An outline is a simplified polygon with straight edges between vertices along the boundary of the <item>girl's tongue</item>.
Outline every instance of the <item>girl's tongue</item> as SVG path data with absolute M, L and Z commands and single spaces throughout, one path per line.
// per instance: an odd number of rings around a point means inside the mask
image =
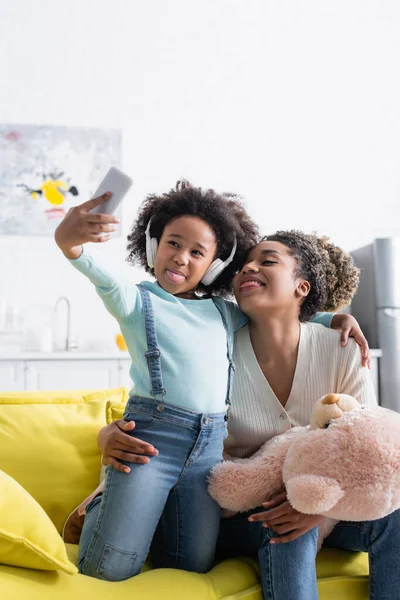
M 168 277 L 172 282 L 177 283 L 183 282 L 185 278 L 183 275 L 176 273 L 173 271 L 167 270 L 166 272 Z
M 262 284 L 261 283 L 254 280 L 243 282 L 240 286 L 241 291 L 243 289 L 255 287 L 261 287 Z

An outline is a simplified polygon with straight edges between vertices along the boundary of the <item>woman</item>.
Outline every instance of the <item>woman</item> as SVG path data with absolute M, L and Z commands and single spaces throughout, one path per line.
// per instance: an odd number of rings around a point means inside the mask
M 328 392 L 348 393 L 364 404 L 375 404 L 374 391 L 368 370 L 361 367 L 356 346 L 352 339 L 345 349 L 338 349 L 337 333 L 305 321 L 321 306 L 321 296 L 327 295 L 326 271 L 321 253 L 309 237 L 293 232 L 280 232 L 266 238 L 251 250 L 242 269 L 233 282 L 236 299 L 249 318 L 249 325 L 237 332 L 236 376 L 232 412 L 225 448 L 233 456 L 249 456 L 266 440 L 294 425 L 308 425 L 313 402 Z M 283 493 L 254 514 L 243 514 L 221 522 L 219 548 L 223 555 L 258 554 L 260 566 L 264 600 L 314 600 L 318 598 L 315 565 L 317 546 L 317 528 L 321 517 L 299 513 L 291 507 Z M 400 515 L 397 511 L 386 518 L 366 523 L 339 523 L 325 543 L 332 547 L 369 552 L 370 562 L 370 598 L 376 600 L 400 600 L 399 560 L 397 551 L 400 547 Z
M 316 238 L 295 232 L 282 232 L 266 238 L 251 250 L 240 273 L 234 279 L 235 295 L 242 309 L 249 316 L 249 325 L 237 332 L 235 353 L 236 370 L 233 404 L 228 425 L 229 435 L 224 448 L 233 456 L 249 456 L 269 438 L 295 425 L 308 424 L 312 404 L 318 397 L 330 392 L 350 393 L 363 403 L 376 403 L 368 370 L 361 368 L 357 345 L 353 342 L 340 349 L 338 333 L 320 326 L 306 323 L 318 310 L 323 309 L 332 298 L 334 285 L 346 283 L 348 291 L 348 301 L 354 292 L 356 275 L 351 267 L 346 270 L 348 280 L 334 281 L 341 269 L 329 258 L 329 246 Z M 314 600 L 317 596 L 315 571 L 316 531 L 320 517 L 302 515 L 291 508 L 284 496 L 280 495 L 264 510 L 249 518 L 245 515 L 222 521 L 219 542 L 220 551 L 226 554 L 258 554 L 265 599 Z M 99 437 L 99 444 L 106 462 L 122 470 L 130 468 L 117 461 L 146 462 L 157 452 L 123 433 L 133 428 L 132 424 L 120 422 L 103 429 Z M 387 558 L 389 544 L 398 544 L 392 523 L 398 518 L 396 513 L 381 525 L 377 522 L 371 525 L 372 537 L 381 541 L 371 554 Z M 345 533 L 336 534 L 344 529 L 340 524 L 332 535 L 329 543 L 344 548 L 354 543 L 354 549 L 370 550 L 371 537 L 355 544 L 353 537 L 361 530 L 353 524 L 343 531 L 351 532 L 352 539 Z M 379 568 L 372 572 L 381 590 L 386 570 Z M 156 547 L 162 536 L 156 538 Z

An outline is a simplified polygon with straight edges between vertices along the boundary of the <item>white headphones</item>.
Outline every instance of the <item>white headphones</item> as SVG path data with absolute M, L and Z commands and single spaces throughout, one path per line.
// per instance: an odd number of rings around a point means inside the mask
M 150 227 L 152 219 L 150 218 L 145 232 L 146 236 L 146 256 L 148 265 L 150 268 L 154 268 L 155 259 L 157 251 L 158 246 L 158 242 L 156 238 L 150 238 Z
M 236 235 L 235 235 L 233 248 L 229 257 L 224 261 L 218 258 L 214 260 L 208 268 L 203 277 L 202 282 L 204 285 L 208 286 L 215 281 L 224 270 L 232 261 L 236 252 L 237 244 Z M 150 228 L 151 220 L 150 218 L 146 230 L 146 256 L 149 267 L 154 268 L 155 259 L 158 246 L 158 242 L 156 238 L 151 238 L 150 233 Z

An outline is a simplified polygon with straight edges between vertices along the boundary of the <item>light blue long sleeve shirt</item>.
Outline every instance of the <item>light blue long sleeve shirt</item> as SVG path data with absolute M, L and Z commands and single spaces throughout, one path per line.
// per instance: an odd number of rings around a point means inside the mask
M 220 314 L 212 299 L 192 300 L 179 298 L 167 292 L 155 282 L 143 281 L 142 285 L 150 292 L 156 324 L 156 328 L 161 357 L 161 364 L 164 386 L 166 390 L 165 402 L 199 413 L 211 413 L 224 412 L 227 384 L 228 364 L 226 334 Z M 151 383 L 145 354 L 147 348 L 141 298 L 137 286 L 124 276 L 94 261 L 85 250 L 78 259 L 69 259 L 72 265 L 91 280 L 108 311 L 118 322 L 132 360 L 130 374 L 133 384 L 130 394 L 150 398 Z M 234 302 L 224 301 L 227 317 L 228 333 L 233 339 L 234 332 L 247 323 L 247 318 Z M 332 314 L 322 313 L 315 320 L 330 328 Z

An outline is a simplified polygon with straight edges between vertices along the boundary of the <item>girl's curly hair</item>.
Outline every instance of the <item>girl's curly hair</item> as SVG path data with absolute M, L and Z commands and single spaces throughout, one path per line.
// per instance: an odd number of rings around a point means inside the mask
M 315 234 L 307 234 L 294 230 L 289 231 L 279 231 L 274 234 L 263 237 L 261 241 L 277 241 L 289 248 L 291 254 L 295 259 L 297 263 L 296 277 L 302 277 L 310 283 L 310 291 L 300 307 L 300 321 L 308 321 L 319 311 L 335 312 L 348 305 L 357 290 L 359 278 L 359 269 L 354 266 L 351 256 L 335 245 L 325 236 L 320 237 Z
M 133 264 L 138 264 L 144 268 L 146 272 L 154 274 L 154 270 L 148 266 L 146 255 L 146 238 L 145 231 L 151 217 L 150 234 L 159 241 L 166 225 L 177 218 L 188 215 L 198 217 L 207 223 L 215 233 L 217 241 L 217 250 L 216 257 L 224 260 L 230 255 L 234 242 L 234 234 L 236 234 L 237 248 L 234 259 L 217 279 L 210 285 L 206 287 L 200 284 L 198 290 L 224 297 L 231 295 L 231 283 L 233 276 L 241 265 L 249 249 L 256 244 L 259 238 L 258 228 L 246 211 L 239 196 L 229 193 L 219 194 L 211 189 L 204 190 L 199 187 L 193 187 L 186 182 L 178 182 L 177 187 L 161 195 L 149 194 L 143 202 L 128 238 L 127 250 L 129 254 L 126 260 Z

